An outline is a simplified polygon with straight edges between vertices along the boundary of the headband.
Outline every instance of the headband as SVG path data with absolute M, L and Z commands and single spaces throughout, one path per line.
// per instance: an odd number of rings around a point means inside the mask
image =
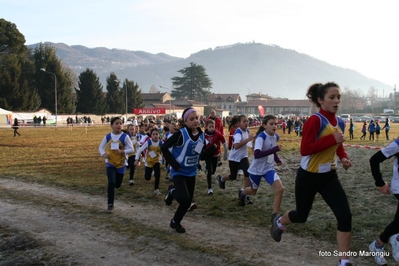
M 188 117 L 191 113 L 196 112 L 196 110 L 192 108 L 191 108 L 187 110 L 183 116 L 183 120 L 185 123 Z

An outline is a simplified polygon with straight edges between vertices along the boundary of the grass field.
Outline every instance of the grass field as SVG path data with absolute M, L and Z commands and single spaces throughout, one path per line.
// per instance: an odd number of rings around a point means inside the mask
M 110 126 L 91 126 L 86 128 L 82 127 L 36 128 L 20 128 L 21 137 L 13 137 L 13 129 L 0 129 L 0 157 L 1 163 L 0 176 L 4 178 L 13 178 L 27 182 L 35 182 L 104 197 L 104 209 L 106 204 L 106 182 L 105 164 L 98 152 L 98 147 L 104 135 L 110 132 Z M 383 146 L 389 143 L 382 131 L 379 142 L 359 141 L 361 124 L 356 124 L 355 139 L 346 143 L 373 147 L 369 148 L 357 147 L 359 148 L 347 147 L 347 151 L 352 161 L 353 167 L 346 171 L 341 168 L 338 170 L 341 181 L 349 199 L 353 216 L 353 248 L 364 249 L 392 219 L 396 209 L 397 202 L 393 197 L 379 194 L 373 182 L 368 161 L 371 155 L 377 151 L 373 146 Z M 261 227 L 269 226 L 274 194 L 266 182 L 262 182 L 258 195 L 253 197 L 255 205 L 244 207 L 238 206 L 236 192 L 242 185 L 242 178 L 227 184 L 226 191 L 220 191 L 215 181 L 213 197 L 207 195 L 206 175 L 199 173 L 194 199 L 200 206 L 195 215 L 223 218 L 230 223 L 239 222 Z M 283 197 L 282 212 L 295 208 L 294 193 L 295 174 L 300 160 L 299 150 L 300 138 L 293 134 L 285 135 L 279 130 L 283 150 L 279 154 L 285 164 L 278 169 L 278 173 L 286 189 Z M 321 198 L 317 196 L 307 223 L 288 227 L 290 232 L 305 237 L 315 237 L 319 239 L 334 242 L 336 223 L 333 214 Z M 163 197 L 153 197 L 153 181 L 145 181 L 143 175 L 143 165 L 136 169 L 134 187 L 127 186 L 127 178 L 125 177 L 123 186 L 116 192 L 116 199 L 124 201 L 163 206 Z M 392 173 L 392 160 L 383 163 L 381 168 L 386 181 L 390 180 Z M 165 173 L 162 169 L 160 191 L 164 193 L 170 182 L 164 179 Z M 399 124 L 391 124 L 391 139 L 399 135 Z M 223 162 L 223 166 L 216 173 L 227 174 L 227 162 Z

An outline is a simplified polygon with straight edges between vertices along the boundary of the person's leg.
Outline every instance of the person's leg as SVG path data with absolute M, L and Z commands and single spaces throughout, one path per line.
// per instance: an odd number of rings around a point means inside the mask
M 121 185 L 123 180 L 124 174 L 116 172 L 118 173 L 116 173 L 115 182 L 115 188 L 120 188 Z
M 192 201 L 193 193 L 195 186 L 195 177 L 175 176 L 174 175 L 173 180 L 174 185 L 173 196 L 179 204 L 172 221 L 177 227 L 181 227 L 180 223 L 187 211 L 190 206 Z
M 216 168 L 219 166 L 220 162 L 220 156 L 216 156 L 218 157 L 212 157 L 211 161 L 212 163 L 212 168 L 211 166 L 212 171 L 212 175 L 214 175 L 216 171 Z
M 210 159 L 206 159 L 205 162 L 207 174 L 207 179 L 208 189 L 211 189 L 212 187 L 212 160 Z
M 351 238 L 351 226 L 352 216 L 346 194 L 345 193 L 340 182 L 336 173 L 333 173 L 328 179 L 327 183 L 319 192 L 325 201 L 332 210 L 337 220 L 337 236 L 338 252 L 347 252 L 350 250 Z M 340 259 L 348 259 L 348 256 L 341 256 Z
M 114 167 L 108 167 L 106 168 L 108 183 L 107 193 L 108 199 L 108 205 L 113 205 L 114 203 L 115 186 L 116 178 L 116 168 Z
M 130 156 L 128 160 L 129 168 L 130 168 L 129 171 L 129 180 L 133 180 L 135 171 L 135 167 L 134 162 L 135 164 L 135 156 Z
M 280 179 L 277 179 L 277 180 L 273 182 L 272 186 L 275 192 L 274 202 L 273 205 L 273 212 L 271 213 L 279 213 L 282 200 L 283 193 L 284 189 L 283 185 Z
M 399 202 L 398 200 L 397 209 L 394 218 L 394 219 L 390 224 L 385 227 L 384 231 L 380 234 L 379 239 L 384 243 L 388 243 L 391 236 L 399 233 Z M 399 200 L 399 194 L 395 194 L 394 196 Z
M 155 179 L 154 186 L 154 190 L 155 190 L 159 189 L 160 177 L 160 163 L 156 163 L 153 167 Z
M 152 167 L 148 167 L 146 166 L 144 170 L 144 177 L 146 181 L 147 179 L 147 181 L 151 180 L 151 177 L 153 169 Z

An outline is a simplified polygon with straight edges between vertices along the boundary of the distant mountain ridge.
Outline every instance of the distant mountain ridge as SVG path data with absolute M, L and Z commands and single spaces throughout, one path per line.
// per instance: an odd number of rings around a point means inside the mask
M 120 80 L 127 78 L 138 83 L 143 92 L 149 92 L 151 85 L 162 86 L 171 88 L 171 78 L 175 76 L 182 76 L 177 71 L 188 66 L 191 61 L 204 66 L 208 75 L 213 83 L 212 93 L 239 93 L 242 99 L 246 100 L 245 95 L 258 92 L 272 96 L 293 99 L 304 99 L 307 88 L 312 84 L 318 82 L 324 83 L 330 81 L 338 83 L 342 90 L 346 87 L 356 90 L 361 89 L 365 94 L 370 87 L 392 90 L 390 86 L 379 81 L 368 78 L 356 71 L 335 66 L 307 55 L 273 45 L 266 45 L 258 43 L 236 44 L 216 47 L 215 49 L 205 49 L 191 55 L 187 58 L 174 57 L 163 53 L 153 54 L 142 51 L 133 51 L 117 49 L 99 48 L 89 48 L 79 45 L 68 46 L 62 43 L 48 43 L 56 48 L 57 56 L 78 75 L 87 68 L 91 68 L 96 72 L 105 89 L 106 83 L 106 78 L 111 72 L 115 73 Z M 32 48 L 39 44 L 34 44 L 27 47 Z

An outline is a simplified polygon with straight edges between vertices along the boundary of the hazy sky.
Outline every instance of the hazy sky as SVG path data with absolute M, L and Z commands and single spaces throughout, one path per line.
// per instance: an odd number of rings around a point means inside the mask
M 56 43 L 61 42 L 70 45 L 83 45 L 91 48 L 96 47 L 116 48 L 154 53 L 162 52 L 173 56 L 186 57 L 200 50 L 237 43 L 255 42 L 266 44 L 273 44 L 303 53 L 337 66 L 356 70 L 368 77 L 379 80 L 389 85 L 399 84 L 399 1 L 341 0 L 330 1 L 316 0 L 204 0 L 197 1 L 185 0 L 79 0 L 59 1 L 43 0 L 0 0 L 0 17 L 16 24 L 20 32 L 25 36 L 26 44 L 50 41 Z

